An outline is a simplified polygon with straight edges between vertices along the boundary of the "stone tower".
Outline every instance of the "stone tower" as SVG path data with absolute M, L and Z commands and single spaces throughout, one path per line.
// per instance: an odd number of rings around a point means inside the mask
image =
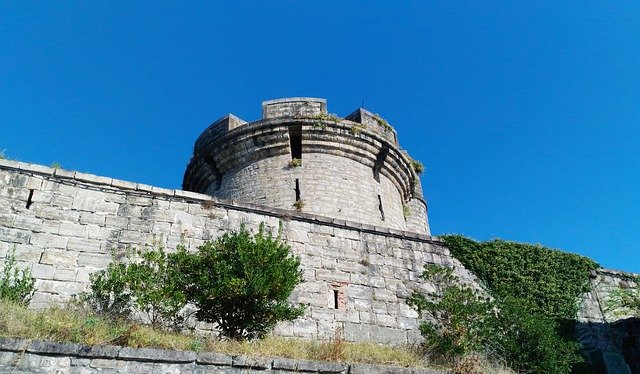
M 418 175 L 408 154 L 399 147 L 396 132 L 385 120 L 361 108 L 342 119 L 327 113 L 326 100 L 313 98 L 287 98 L 262 102 L 262 119 L 248 123 L 231 114 L 216 121 L 203 132 L 195 142 L 194 153 L 184 175 L 183 189 L 207 194 L 218 198 L 262 205 L 275 208 L 294 210 L 365 224 L 430 235 L 427 214 L 427 208 Z

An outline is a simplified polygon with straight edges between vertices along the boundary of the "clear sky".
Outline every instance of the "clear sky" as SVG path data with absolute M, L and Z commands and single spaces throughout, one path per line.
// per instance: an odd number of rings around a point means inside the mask
M 460 233 L 478 240 L 497 238 L 542 244 L 591 257 L 606 267 L 640 273 L 640 2 L 597 2 L 385 1 L 254 1 L 248 2 L 76 1 L 37 2 L 0 0 L 0 148 L 8 158 L 49 165 L 57 161 L 63 168 L 178 189 L 195 139 L 208 124 L 230 112 L 246 120 L 259 120 L 262 100 L 295 96 L 326 97 L 329 111 L 344 116 L 362 105 L 385 118 L 397 129 L 401 145 L 427 166 L 423 179 L 433 234 Z

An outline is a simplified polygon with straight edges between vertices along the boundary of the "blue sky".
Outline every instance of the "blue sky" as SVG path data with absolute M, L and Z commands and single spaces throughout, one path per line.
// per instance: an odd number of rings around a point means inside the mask
M 57 162 L 64 168 L 178 189 L 195 139 L 208 124 L 230 112 L 246 120 L 259 119 L 262 100 L 295 96 L 326 97 L 330 112 L 343 116 L 362 105 L 385 118 L 398 130 L 401 145 L 427 166 L 423 179 L 433 234 L 458 233 L 480 240 L 498 238 L 542 244 L 591 257 L 606 267 L 640 273 L 640 2 L 426 2 L 259 1 L 245 2 L 21 2 L 0 0 L 0 148 L 10 158 L 48 165 Z

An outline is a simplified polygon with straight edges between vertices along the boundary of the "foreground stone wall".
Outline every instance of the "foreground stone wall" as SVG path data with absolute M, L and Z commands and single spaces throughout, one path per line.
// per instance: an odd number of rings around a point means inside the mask
M 42 341 L 32 341 L 23 339 L 0 338 L 0 372 L 23 373 L 93 373 L 112 372 L 135 373 L 197 373 L 222 372 L 234 374 L 261 372 L 288 373 L 333 373 L 370 374 L 387 373 L 410 374 L 437 374 L 442 372 L 426 369 L 391 366 L 310 361 L 281 358 L 243 356 L 211 352 L 175 351 L 155 349 L 139 349 L 115 346 L 89 346 L 71 343 L 61 343 Z
M 425 263 L 450 264 L 465 281 L 472 282 L 473 278 L 440 242 L 426 235 L 260 206 L 231 204 L 217 201 L 208 196 L 179 190 L 170 190 L 103 177 L 0 159 L 0 256 L 4 256 L 14 246 L 21 267 L 29 267 L 36 280 L 36 292 L 31 305 L 35 309 L 63 303 L 87 287 L 90 273 L 105 268 L 112 259 L 111 251 L 122 252 L 127 246 L 162 245 L 171 250 L 181 243 L 193 251 L 205 241 L 217 238 L 227 231 L 238 229 L 242 223 L 255 230 L 262 221 L 273 231 L 282 223 L 284 237 L 301 260 L 305 282 L 294 291 L 290 301 L 307 304 L 305 316 L 293 322 L 278 325 L 275 332 L 281 335 L 321 339 L 329 339 L 341 332 L 347 341 L 369 341 L 398 344 L 415 341 L 419 336 L 417 314 L 404 302 L 412 290 L 419 287 L 418 278 Z

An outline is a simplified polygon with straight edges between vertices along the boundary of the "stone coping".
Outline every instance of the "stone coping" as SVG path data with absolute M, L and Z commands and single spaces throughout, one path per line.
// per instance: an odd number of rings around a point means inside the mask
M 176 189 L 169 189 L 152 186 L 145 184 L 127 181 L 84 173 L 6 159 L 0 159 L 0 169 L 15 170 L 71 183 L 85 185 L 100 189 L 107 189 L 119 191 L 123 193 L 150 195 L 167 199 L 178 199 L 193 202 L 207 203 L 217 207 L 233 210 L 266 215 L 284 219 L 306 222 L 379 235 L 421 242 L 426 242 L 438 245 L 444 244 L 440 239 L 428 235 L 338 219 L 319 215 L 269 207 L 260 205 L 215 199 L 208 195 Z
M 445 372 L 421 368 L 408 368 L 386 365 L 375 365 L 355 363 L 344 363 L 283 358 L 237 355 L 215 352 L 204 352 L 169 350 L 148 348 L 135 348 L 107 345 L 95 345 L 91 346 L 77 343 L 48 341 L 6 337 L 0 337 L 0 351 L 9 352 L 29 353 L 39 355 L 76 357 L 81 358 L 177 364 L 190 364 L 247 369 L 269 370 L 314 373 L 338 373 L 361 374 L 384 373 L 415 374 L 444 374 Z

